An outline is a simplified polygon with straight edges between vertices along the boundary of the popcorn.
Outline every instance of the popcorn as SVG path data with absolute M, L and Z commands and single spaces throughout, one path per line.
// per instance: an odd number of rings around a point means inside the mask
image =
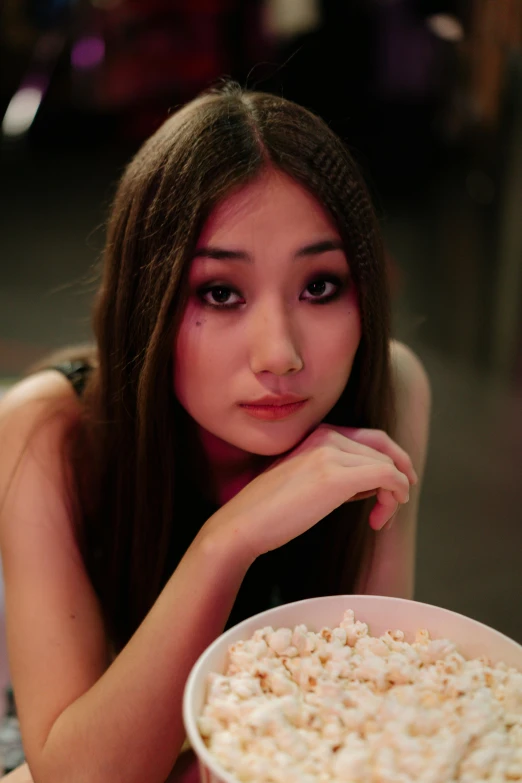
M 335 755 L 332 767 L 333 774 L 342 779 L 366 779 L 370 771 L 370 752 L 362 742 L 360 747 L 348 746 L 342 749 Z
M 368 624 L 357 621 L 352 610 L 346 610 L 339 626 L 312 632 L 303 623 L 292 629 L 267 627 L 257 630 L 249 640 L 239 641 L 230 647 L 225 674 L 209 674 L 206 704 L 197 724 L 207 747 L 225 769 L 246 783 L 409 783 L 503 783 L 522 780 L 522 673 L 502 663 L 494 665 L 485 656 L 467 661 L 449 640 L 432 640 L 427 629 L 419 629 L 411 645 L 400 630 L 388 630 L 379 638 L 370 636 Z
M 267 641 L 268 645 L 276 654 L 281 655 L 291 646 L 292 635 L 293 635 L 291 630 L 287 628 L 281 628 L 268 635 Z

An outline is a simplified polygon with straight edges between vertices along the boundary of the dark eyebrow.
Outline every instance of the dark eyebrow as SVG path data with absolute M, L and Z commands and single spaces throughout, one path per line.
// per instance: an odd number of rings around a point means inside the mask
M 194 254 L 194 258 L 209 258 L 217 260 L 244 261 L 251 263 L 253 258 L 246 251 L 231 250 L 209 246 L 198 248 Z M 307 245 L 299 249 L 295 255 L 295 259 L 316 256 L 328 252 L 338 250 L 344 251 L 344 244 L 339 240 L 324 240 Z
M 341 240 L 326 240 L 313 243 L 304 247 L 297 251 L 295 258 L 314 256 L 328 252 L 338 250 L 344 251 L 344 246 Z
M 209 258 L 219 260 L 232 260 L 251 261 L 251 257 L 248 253 L 241 251 L 234 251 L 210 246 L 208 247 L 204 247 L 198 248 L 194 254 L 193 258 Z

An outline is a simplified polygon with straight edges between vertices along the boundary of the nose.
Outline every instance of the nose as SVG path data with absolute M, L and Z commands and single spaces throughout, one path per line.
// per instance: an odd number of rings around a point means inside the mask
M 251 369 L 256 374 L 263 372 L 268 372 L 280 376 L 300 371 L 304 365 L 300 349 L 296 326 L 292 321 L 284 306 L 276 304 L 273 300 L 259 305 L 251 314 L 251 320 L 248 326 L 248 339 Z

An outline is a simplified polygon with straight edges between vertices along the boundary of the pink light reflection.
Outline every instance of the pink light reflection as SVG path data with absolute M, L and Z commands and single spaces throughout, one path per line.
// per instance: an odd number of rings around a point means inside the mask
M 94 68 L 103 61 L 105 54 L 105 43 L 101 37 L 90 36 L 79 39 L 74 45 L 71 52 L 71 62 L 73 67 L 80 70 L 86 70 Z

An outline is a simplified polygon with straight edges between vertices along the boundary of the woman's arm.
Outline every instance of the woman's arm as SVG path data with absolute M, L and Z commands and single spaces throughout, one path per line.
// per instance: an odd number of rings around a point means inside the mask
M 412 599 L 414 595 L 417 520 L 420 492 L 426 459 L 428 441 L 431 400 L 429 380 L 420 361 L 410 349 L 394 341 L 391 352 L 393 377 L 396 397 L 397 428 L 391 436 L 409 455 L 419 479 L 417 484 L 411 487 L 409 502 L 399 508 L 392 525 L 375 534 L 375 546 L 370 564 L 361 574 L 356 593 L 394 596 Z
M 27 761 L 36 783 L 163 783 L 170 773 L 184 738 L 181 709 L 184 685 L 190 669 L 201 652 L 222 632 L 249 563 L 201 534 L 194 541 L 142 624 L 116 659 L 110 665 L 100 609 L 77 548 L 66 506 L 60 467 L 60 447 L 64 430 L 77 402 L 72 398 L 64 403 L 64 386 L 67 382 L 48 374 L 22 383 L 0 405 L 0 500 L 0 540 L 4 569 L 10 662 Z M 58 398 L 64 415 L 49 414 Z

